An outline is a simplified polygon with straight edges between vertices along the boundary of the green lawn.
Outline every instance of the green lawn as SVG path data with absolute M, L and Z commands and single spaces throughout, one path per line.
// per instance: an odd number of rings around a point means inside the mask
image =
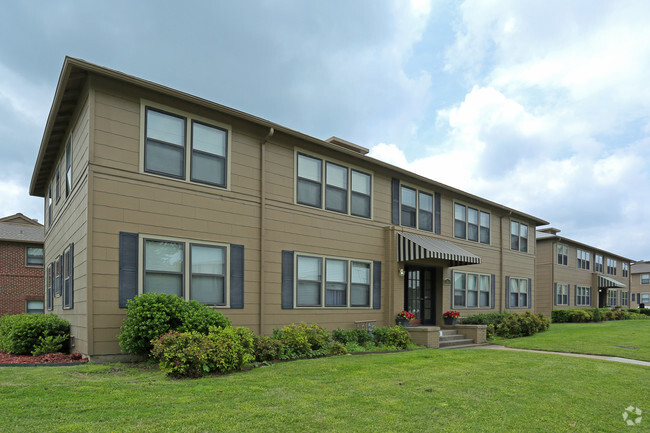
M 344 356 L 280 363 L 242 373 L 191 380 L 169 380 L 154 367 L 123 364 L 86 365 L 70 367 L 0 367 L 0 429 L 4 432 L 344 432 L 619 432 L 629 428 L 623 423 L 622 411 L 631 404 L 650 414 L 648 368 L 598 360 L 562 357 L 557 355 L 472 349 L 444 350 L 428 349 L 402 353 Z M 645 418 L 635 431 L 650 430 L 650 419 Z
M 646 361 L 650 361 L 650 320 L 625 320 L 597 323 L 553 323 L 548 331 L 528 337 L 518 338 L 509 340 L 497 339 L 492 343 L 505 345 L 509 347 L 530 349 L 615 356 Z

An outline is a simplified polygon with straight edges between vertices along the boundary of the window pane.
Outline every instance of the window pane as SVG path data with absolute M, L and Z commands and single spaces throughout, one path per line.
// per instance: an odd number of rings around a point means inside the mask
M 225 275 L 225 253 L 226 249 L 224 247 L 220 247 L 196 245 L 191 245 L 191 265 L 192 273 L 210 274 L 221 275 Z
M 433 199 L 432 195 L 420 192 L 419 195 L 419 209 L 424 210 L 429 212 L 433 212 Z
M 422 210 L 420 210 L 419 213 L 419 229 L 432 231 L 433 229 L 433 214 L 430 212 Z
M 347 283 L 347 261 L 330 259 L 326 259 L 326 282 L 336 282 Z
M 519 235 L 519 225 L 517 222 L 511 221 L 511 235 Z
M 224 277 L 215 275 L 192 275 L 191 282 L 190 299 L 195 300 L 201 303 L 211 305 L 225 305 Z
M 352 169 L 351 175 L 352 185 L 352 191 L 358 192 L 363 194 L 370 195 L 371 190 L 370 186 L 370 182 L 371 178 L 370 175 L 353 170 Z
M 326 183 L 329 185 L 336 186 L 343 189 L 347 189 L 348 177 L 347 168 L 343 167 L 327 162 L 326 165 Z
M 454 227 L 454 236 L 456 237 L 466 239 L 466 226 L 465 222 L 466 218 L 465 211 L 466 213 L 465 206 L 457 204 L 454 205 L 454 220 L 455 218 Z
M 320 306 L 320 293 L 321 287 L 320 283 L 313 282 L 299 281 L 297 288 L 297 299 L 296 301 L 298 306 Z
M 478 306 L 478 276 L 474 274 L 468 274 L 467 277 L 467 307 L 474 307 Z
M 480 307 L 489 307 L 490 305 L 489 299 L 490 295 L 490 293 L 488 292 L 480 292 Z
M 192 180 L 204 182 L 221 186 L 225 186 L 226 182 L 225 163 L 225 159 L 215 156 L 193 152 L 192 157 L 192 165 L 191 170 L 192 176 Z
M 524 224 L 520 224 L 520 236 L 526 238 L 528 237 L 528 226 Z
M 302 204 L 305 204 L 317 207 L 321 207 L 321 187 L 320 183 L 316 183 L 311 181 L 299 179 L 298 182 L 297 201 Z
M 490 233 L 489 228 L 484 227 L 480 227 L 480 242 L 482 243 L 489 244 L 490 242 Z
M 478 226 L 474 224 L 470 223 L 468 223 L 468 228 L 467 239 L 470 240 L 474 241 L 478 241 Z
M 27 247 L 27 266 L 43 266 L 44 262 L 44 252 L 43 248 L 33 247 Z
M 480 212 L 480 223 L 481 227 L 485 227 L 489 228 L 490 226 L 490 214 L 485 212 Z
M 356 307 L 370 307 L 370 286 L 361 284 L 351 284 L 351 306 Z
M 220 156 L 226 158 L 227 131 L 214 127 L 195 122 L 193 124 L 192 145 L 194 150 L 198 150 Z
M 40 300 L 28 300 L 27 302 L 26 309 L 26 313 L 29 314 L 43 314 L 44 312 L 44 301 Z
M 358 216 L 361 216 L 369 218 L 370 216 L 370 197 L 365 195 L 360 194 L 352 191 L 351 200 L 351 214 Z
M 456 273 L 454 276 L 454 306 L 465 306 L 465 289 L 466 275 L 462 273 Z
M 321 161 L 318 159 L 310 157 L 303 155 L 298 155 L 298 177 L 309 179 L 319 183 L 320 184 L 322 180 L 321 171 L 322 170 Z
M 148 171 L 153 171 L 161 173 L 165 173 L 173 176 L 180 177 L 184 176 L 184 149 L 180 147 L 152 141 L 148 140 L 146 145 L 145 156 L 145 169 Z
M 168 274 L 146 273 L 145 276 L 144 289 L 144 293 L 148 293 L 151 292 L 172 294 L 181 297 L 183 296 L 182 290 L 183 276 L 175 274 Z
M 519 292 L 522 293 L 527 293 L 527 280 L 525 279 L 520 279 L 519 282 Z
M 401 212 L 401 222 L 402 226 L 415 227 L 416 221 L 416 213 L 415 208 L 411 208 L 403 206 Z
M 321 275 L 322 271 L 321 266 L 321 258 L 313 257 L 309 257 L 299 256 L 297 265 L 298 267 L 298 280 L 304 280 L 321 281 Z
M 147 108 L 147 138 L 153 139 L 185 147 L 185 120 L 184 118 L 162 113 Z
M 454 209 L 454 218 L 457 220 L 461 221 L 465 221 L 467 219 L 466 218 L 465 214 L 466 210 L 465 206 L 457 204 L 455 204 Z
M 340 212 L 347 213 L 347 189 L 342 190 L 334 187 L 326 186 L 326 209 Z
M 467 210 L 467 214 L 468 222 L 472 224 L 478 225 L 478 210 L 472 208 L 468 208 Z
M 321 301 L 322 259 L 320 258 L 299 256 L 297 262 L 297 275 L 298 279 L 297 290 L 297 305 L 302 306 L 321 306 Z
M 148 240 L 145 243 L 145 271 L 183 272 L 183 247 L 181 243 Z
M 520 239 L 520 243 L 519 247 L 520 251 L 525 252 L 527 252 L 527 238 L 521 237 Z

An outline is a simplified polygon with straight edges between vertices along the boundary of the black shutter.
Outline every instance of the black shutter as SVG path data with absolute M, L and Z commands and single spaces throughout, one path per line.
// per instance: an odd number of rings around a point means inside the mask
M 57 257 L 54 263 L 55 263 L 54 280 L 54 291 L 55 296 L 61 296 L 61 279 L 63 271 L 62 269 L 61 262 L 62 258 L 61 256 L 57 256 Z
M 490 308 L 493 309 L 495 308 L 495 283 L 496 281 L 495 274 L 491 274 L 491 303 Z
M 450 271 L 450 277 L 451 281 L 450 288 L 450 309 L 453 309 L 454 307 L 454 283 L 455 285 L 454 270 Z
M 373 306 L 372 304 L 373 309 L 381 309 L 381 261 L 373 261 Z
M 47 267 L 46 274 L 46 306 L 49 311 L 53 310 L 53 293 L 52 286 L 53 282 L 52 275 L 52 271 L 53 265 L 51 264 Z
M 570 298 L 571 288 L 571 284 L 567 284 L 567 306 L 570 306 Z
M 554 283 L 554 288 L 553 301 L 553 305 L 558 305 L 557 302 L 557 283 Z
M 399 179 L 393 178 L 391 186 L 392 196 L 392 224 L 396 225 L 400 225 L 400 183 Z
M 633 292 L 631 296 L 633 298 L 631 299 L 634 303 L 635 299 L 635 295 Z
M 294 252 L 283 250 L 282 253 L 282 272 L 281 293 L 282 309 L 293 309 L 294 301 Z
M 235 309 L 244 309 L 244 245 L 231 244 L 230 247 L 230 308 Z
M 506 275 L 505 280 L 505 308 L 508 309 L 510 308 L 510 277 Z
M 532 302 L 531 295 L 532 297 L 532 279 L 530 278 L 528 278 L 528 293 L 527 300 L 528 298 L 527 304 L 527 308 L 531 308 Z
M 437 234 L 441 234 L 441 195 L 440 193 L 436 193 L 434 194 L 435 200 L 435 233 Z
M 67 258 L 63 260 L 63 266 L 65 267 L 65 271 L 62 267 L 61 272 L 62 276 L 64 276 L 67 270 L 68 277 L 66 280 L 64 277 L 63 298 L 62 302 L 63 304 L 63 308 L 68 309 L 74 309 L 73 289 L 73 285 L 74 249 L 74 244 L 70 243 L 69 248 L 67 253 Z M 66 257 L 65 251 L 63 257 Z
M 138 293 L 138 250 L 139 246 L 137 233 L 120 232 L 119 253 L 119 308 L 126 308 L 128 300 L 133 299 Z
M 578 291 L 577 290 L 578 286 L 576 285 L 574 285 L 574 306 L 577 306 L 578 304 L 577 295 Z

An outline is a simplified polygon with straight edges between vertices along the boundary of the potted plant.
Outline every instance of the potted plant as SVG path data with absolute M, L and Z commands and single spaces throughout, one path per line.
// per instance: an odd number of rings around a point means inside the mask
M 443 312 L 443 317 L 445 325 L 455 325 L 458 317 L 461 316 L 459 312 L 454 310 L 450 310 L 444 313 Z
M 396 324 L 399 325 L 403 326 L 407 326 L 410 321 L 410 320 L 415 318 L 415 314 L 409 312 L 405 310 L 404 310 L 397 314 L 396 319 Z

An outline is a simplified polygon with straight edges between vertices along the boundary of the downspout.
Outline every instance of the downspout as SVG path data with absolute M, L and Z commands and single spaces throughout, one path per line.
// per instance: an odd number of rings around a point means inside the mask
M 503 228 L 503 220 L 504 216 L 500 216 L 500 226 L 501 230 L 500 237 L 500 273 L 499 278 L 500 284 L 503 288 L 505 284 L 504 267 L 504 251 Z M 504 311 L 509 288 L 505 287 L 502 291 L 504 293 L 501 299 L 501 311 Z M 508 238 L 510 234 L 509 224 L 506 231 Z M 508 217 L 511 217 L 512 212 L 508 212 Z
M 259 301 L 259 330 L 258 335 L 262 335 L 264 323 L 264 310 L 265 300 L 264 296 L 265 290 L 265 245 L 264 241 L 265 235 L 265 217 L 266 195 L 265 182 L 266 184 L 266 165 L 265 161 L 266 145 L 268 141 L 274 134 L 274 128 L 270 127 L 269 132 L 261 142 L 260 145 L 260 231 L 259 235 L 260 263 L 259 269 L 260 273 L 259 280 L 260 284 Z

